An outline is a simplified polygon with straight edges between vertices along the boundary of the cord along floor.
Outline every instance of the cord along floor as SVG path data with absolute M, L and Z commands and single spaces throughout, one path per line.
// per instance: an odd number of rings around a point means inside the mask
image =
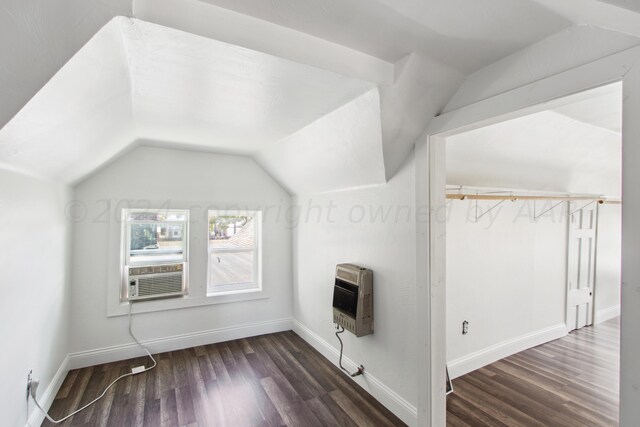
M 104 398 L 91 407 L 67 421 L 64 425 L 107 426 L 234 426 L 401 426 L 406 425 L 293 332 L 289 331 L 164 353 L 155 355 L 159 366 L 149 372 L 124 379 L 115 385 Z M 52 417 L 57 418 L 71 412 L 89 402 L 117 377 L 137 366 L 150 363 L 148 358 L 142 357 L 124 361 L 90 367 L 71 371 L 61 387 L 49 412 Z M 45 420 L 43 426 L 54 425 Z

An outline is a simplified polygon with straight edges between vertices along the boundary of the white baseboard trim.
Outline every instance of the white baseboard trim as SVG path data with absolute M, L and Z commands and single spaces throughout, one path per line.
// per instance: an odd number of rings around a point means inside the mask
M 614 306 L 599 310 L 596 311 L 594 322 L 596 324 L 601 323 L 614 318 L 620 316 L 621 312 L 621 305 L 619 304 Z
M 232 340 L 278 332 L 292 330 L 292 318 L 281 319 L 224 328 L 179 335 L 163 338 L 141 341 L 153 353 L 159 353 Z M 75 369 L 143 356 L 145 352 L 136 343 L 131 343 L 69 354 L 69 369 Z
M 40 404 L 44 409 L 49 410 L 69 371 L 69 356 L 66 356 L 43 394 L 37 393 L 38 400 Z M 29 403 L 30 413 L 27 426 L 40 426 L 45 418 L 44 413 L 36 407 L 32 400 L 29 397 Z
M 352 379 L 379 401 L 383 405 L 403 421 L 410 426 L 417 426 L 417 408 L 411 404 L 388 387 L 384 383 L 374 376 L 367 372 L 365 375 L 356 377 Z M 303 339 L 318 351 L 326 358 L 335 365 L 338 366 L 339 350 L 335 348 L 321 337 L 295 319 L 293 321 L 293 330 Z M 356 371 L 359 365 L 347 357 L 343 356 L 343 366 L 352 371 Z
M 545 343 L 562 337 L 567 335 L 567 330 L 566 325 L 562 323 L 505 341 L 475 352 L 452 361 L 448 363 L 449 374 L 452 379 L 456 378 L 516 353 Z

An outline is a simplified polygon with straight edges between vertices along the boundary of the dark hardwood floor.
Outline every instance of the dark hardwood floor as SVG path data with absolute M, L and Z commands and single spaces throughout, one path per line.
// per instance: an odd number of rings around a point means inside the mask
M 447 397 L 447 426 L 605 426 L 609 427 L 618 425 L 619 343 L 619 319 L 613 319 L 595 326 L 583 328 L 559 339 L 514 355 L 453 380 L 454 393 Z
M 151 371 L 121 380 L 98 403 L 68 420 L 62 425 L 103 426 L 288 426 L 398 426 L 403 423 L 292 331 L 163 353 L 156 355 L 158 366 Z M 111 381 L 135 367 L 151 361 L 143 357 L 130 360 L 70 371 L 50 410 L 51 417 L 58 419 L 97 397 Z M 43 426 L 54 425 L 45 420 Z

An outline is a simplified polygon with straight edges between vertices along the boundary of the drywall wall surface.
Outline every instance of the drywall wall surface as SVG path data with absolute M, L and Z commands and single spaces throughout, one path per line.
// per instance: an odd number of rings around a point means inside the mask
M 70 234 L 65 212 L 71 191 L 60 185 L 0 169 L 0 220 L 3 225 L 0 234 L 0 268 L 2 272 L 0 307 L 0 333 L 3 350 L 0 354 L 0 411 L 3 425 L 12 426 L 25 425 L 27 410 L 25 396 L 28 371 L 33 370 L 35 377 L 40 379 L 39 398 L 46 391 L 66 357 L 68 350 L 69 305 L 68 266 Z M 34 404 L 29 407 L 34 412 Z
M 363 364 L 367 372 L 415 408 L 417 396 L 417 346 L 415 337 L 419 329 L 416 324 L 415 247 L 415 200 L 414 161 L 412 156 L 387 184 L 340 192 L 296 196 L 294 204 L 300 208 L 300 216 L 295 220 L 294 244 L 294 319 L 334 348 L 339 350 L 339 344 L 334 334 L 332 299 L 336 263 L 353 263 L 372 269 L 374 274 L 374 334 L 359 338 L 347 332 L 343 336 L 345 356 L 357 363 Z M 363 384 L 370 385 L 366 377 L 356 379 Z
M 468 77 L 450 101 L 444 111 L 448 112 L 559 73 L 566 71 L 640 44 L 640 39 L 625 34 L 584 25 L 571 27 L 473 73 Z
M 596 282 L 595 299 L 596 321 L 598 321 L 597 313 L 607 309 L 614 309 L 620 306 L 621 266 L 621 205 L 617 204 L 606 204 L 598 206 L 598 219 L 596 263 Z
M 107 286 L 118 286 L 118 271 L 111 271 L 114 257 L 119 257 L 119 237 L 121 209 L 128 206 L 158 208 L 190 208 L 189 283 L 191 291 L 206 289 L 208 224 L 207 209 L 263 210 L 262 257 L 262 279 L 268 298 L 241 302 L 232 302 L 138 314 L 134 316 L 134 330 L 140 340 L 155 340 L 257 324 L 290 318 L 292 313 L 291 244 L 291 230 L 286 215 L 291 197 L 249 158 L 200 152 L 146 147 L 138 147 L 75 187 L 75 198 L 79 210 L 74 229 L 72 320 L 71 352 L 75 353 L 130 344 L 126 316 L 107 317 Z
M 562 324 L 565 320 L 567 227 L 563 204 L 543 216 L 535 223 L 532 219 L 534 206 L 532 201 L 507 201 L 488 211 L 497 201 L 482 201 L 478 203 L 478 214 L 488 213 L 475 222 L 475 201 L 450 200 L 448 204 L 446 245 L 447 269 L 447 359 L 450 363 L 495 345 Z M 462 335 L 462 322 L 469 321 L 469 333 Z M 538 212 L 546 209 L 538 204 Z

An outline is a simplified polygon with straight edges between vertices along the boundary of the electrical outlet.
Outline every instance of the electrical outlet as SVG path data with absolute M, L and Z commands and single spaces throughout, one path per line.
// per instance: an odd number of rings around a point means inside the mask
M 464 335 L 468 334 L 468 332 L 469 322 L 465 320 L 462 324 L 462 334 Z

